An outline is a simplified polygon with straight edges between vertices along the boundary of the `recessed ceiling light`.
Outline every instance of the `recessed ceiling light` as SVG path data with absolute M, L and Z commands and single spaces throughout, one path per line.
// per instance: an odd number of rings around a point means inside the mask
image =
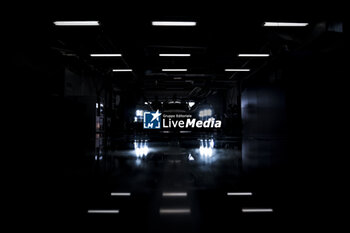
M 308 25 L 308 23 L 301 23 L 285 22 L 265 22 L 264 25 L 266 27 L 303 27 Z
M 91 57 L 120 57 L 123 55 L 119 54 L 90 54 Z
M 254 208 L 244 208 L 243 207 L 242 212 L 246 212 L 246 213 L 250 212 L 252 213 L 256 212 L 254 213 L 263 212 L 273 212 L 273 209 L 269 208 L 268 209 Z
M 192 55 L 190 54 L 159 54 L 160 57 L 189 57 Z
M 55 20 L 54 25 L 59 26 L 98 26 L 100 25 L 98 21 L 56 21 Z
M 225 71 L 230 72 L 247 72 L 251 70 L 249 69 L 225 69 Z
M 131 196 L 131 193 L 127 192 L 113 192 L 112 191 L 111 196 Z
M 170 209 L 170 208 L 168 209 L 162 208 L 159 210 L 160 214 L 190 214 L 191 212 L 191 210 L 189 209 Z
M 166 72 L 167 71 L 175 71 L 173 72 L 182 71 L 187 71 L 187 69 L 163 69 L 161 70 Z
M 163 192 L 162 195 L 164 197 L 185 197 L 187 196 L 187 192 Z
M 132 72 L 132 69 L 113 69 L 113 72 Z
M 267 57 L 270 55 L 268 54 L 238 54 L 238 57 Z
M 119 210 L 88 210 L 88 213 L 99 214 L 118 214 L 119 212 Z
M 152 21 L 152 25 L 155 26 L 196 26 L 196 22 L 190 21 Z
M 252 194 L 252 192 L 228 192 L 227 195 L 230 196 L 251 196 Z

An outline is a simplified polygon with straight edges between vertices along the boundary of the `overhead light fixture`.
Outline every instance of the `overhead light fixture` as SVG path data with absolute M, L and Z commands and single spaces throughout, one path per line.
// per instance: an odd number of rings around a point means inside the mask
M 225 71 L 230 72 L 247 72 L 251 70 L 249 69 L 225 69 Z
M 242 212 L 251 213 L 266 212 L 273 212 L 273 209 L 270 208 L 266 209 L 259 209 L 261 208 L 257 209 L 244 208 L 243 207 Z
M 160 210 L 159 208 L 159 213 L 162 214 L 190 214 L 191 212 L 191 210 L 189 209 L 169 209 L 161 208 Z
M 228 192 L 227 195 L 230 196 L 251 196 L 252 194 L 252 192 Z
M 91 57 L 120 57 L 123 55 L 119 54 L 90 54 Z
M 54 25 L 59 26 L 98 26 L 100 25 L 98 21 L 56 21 L 55 20 Z
M 152 21 L 152 26 L 196 26 L 196 22 L 192 21 Z
M 118 214 L 119 212 L 119 210 L 88 210 L 88 213 L 97 214 Z
M 179 72 L 180 70 L 180 72 L 183 71 L 187 71 L 187 69 L 163 69 L 161 70 L 166 72 L 169 71 Z
M 269 54 L 238 54 L 238 57 L 269 57 Z
M 301 23 L 285 22 L 265 22 L 263 26 L 268 27 L 303 27 L 308 25 L 308 23 Z
M 113 69 L 113 72 L 132 72 L 132 69 Z
M 162 195 L 164 197 L 185 197 L 187 196 L 187 192 L 163 192 Z
M 192 55 L 190 54 L 159 54 L 160 57 L 189 57 Z
M 177 80 L 182 80 L 182 77 L 175 77 L 172 79 Z
M 129 192 L 113 192 L 112 191 L 111 196 L 131 196 L 131 193 Z

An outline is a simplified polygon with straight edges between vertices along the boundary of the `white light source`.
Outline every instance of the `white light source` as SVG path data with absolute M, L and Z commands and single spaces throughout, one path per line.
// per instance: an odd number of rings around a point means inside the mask
M 111 196 L 131 196 L 131 193 L 129 192 L 113 192 L 112 191 Z
M 203 109 L 205 110 L 201 110 L 199 113 L 199 117 L 208 117 L 212 116 L 212 110 L 210 109 Z
M 210 148 L 214 148 L 214 140 L 212 139 L 211 138 L 209 144 L 210 142 Z
M 162 195 L 164 197 L 185 197 L 187 196 L 187 192 L 163 192 Z
M 207 109 L 207 116 L 211 116 L 212 114 L 212 110 L 211 109 Z
M 308 25 L 308 23 L 303 23 L 287 22 L 265 22 L 264 25 L 266 27 L 303 27 Z
M 192 21 L 152 21 L 152 26 L 196 26 L 196 22 Z
M 251 196 L 252 194 L 252 192 L 228 192 L 227 195 L 230 196 Z
M 189 57 L 192 55 L 190 54 L 159 54 L 160 57 Z
M 191 210 L 189 209 L 166 209 L 162 208 L 159 210 L 160 214 L 187 214 L 191 213 Z
M 119 54 L 90 54 L 91 57 L 120 57 L 123 55 Z
M 146 156 L 149 152 L 149 149 L 147 145 L 144 145 L 142 148 L 142 155 Z
M 143 110 L 136 110 L 136 116 L 141 117 L 143 116 Z
M 115 214 L 119 213 L 119 210 L 88 210 L 88 213 L 103 214 Z
M 176 72 L 183 71 L 187 71 L 187 69 L 163 69 L 161 70 L 166 72 L 167 71 L 171 71 L 172 73 L 172 71 Z
M 225 69 L 226 72 L 248 72 L 251 70 L 249 69 Z
M 269 54 L 238 54 L 238 57 L 269 57 Z
M 149 152 L 149 147 L 148 149 L 147 141 L 145 140 L 138 141 L 134 140 L 134 150 L 137 157 L 147 156 Z
M 246 208 L 244 208 L 243 207 L 242 212 L 246 212 L 246 213 L 250 212 L 250 213 L 254 212 L 258 213 L 256 212 L 273 212 L 273 209 L 269 208 L 265 209 L 257 208 L 252 209 L 254 208 L 248 208 L 250 209 Z
M 111 71 L 116 72 L 132 72 L 132 69 L 114 69 Z
M 189 104 L 188 105 L 190 108 L 194 106 L 195 104 L 195 102 L 191 101 L 187 103 Z
M 201 156 L 210 157 L 212 156 L 213 150 L 213 149 L 207 146 L 200 146 L 200 150 L 199 148 L 200 154 Z
M 100 25 L 98 21 L 56 21 L 55 20 L 54 25 L 59 26 L 98 26 Z

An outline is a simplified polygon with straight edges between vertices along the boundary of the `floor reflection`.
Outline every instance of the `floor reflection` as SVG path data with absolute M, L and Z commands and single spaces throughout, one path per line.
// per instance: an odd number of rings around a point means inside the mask
M 168 143 L 162 143 L 149 140 L 133 140 L 116 145 L 118 149 L 101 151 L 102 153 L 93 155 L 90 161 L 93 168 L 79 182 L 83 184 L 78 189 L 72 184 L 72 191 L 78 199 L 67 197 L 67 202 L 72 205 L 79 204 L 72 216 L 78 216 L 82 219 L 88 219 L 91 226 L 112 226 L 117 223 L 121 226 L 131 228 L 128 230 L 141 230 L 145 232 L 203 232 L 203 229 L 218 230 L 223 230 L 230 226 L 231 219 L 236 219 L 241 227 L 252 221 L 264 224 L 274 220 L 281 213 L 280 198 L 280 193 L 276 184 L 276 176 L 267 176 L 265 172 L 276 166 L 282 161 L 279 156 L 283 156 L 285 144 L 283 140 L 265 140 L 247 139 L 242 140 L 214 139 L 208 138 L 183 142 L 179 141 Z M 130 224 L 135 218 L 139 220 L 139 225 Z

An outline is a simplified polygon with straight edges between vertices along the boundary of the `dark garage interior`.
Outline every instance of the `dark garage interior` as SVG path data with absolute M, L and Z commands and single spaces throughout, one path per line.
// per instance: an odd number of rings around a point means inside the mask
M 145 10 L 141 14 L 131 10 L 89 7 L 89 10 L 58 9 L 36 10 L 15 21 L 10 33 L 11 59 L 15 88 L 25 96 L 14 104 L 21 110 L 15 117 L 25 132 L 16 131 L 16 146 L 20 154 L 20 189 L 31 193 L 20 198 L 33 210 L 20 213 L 28 226 L 45 229 L 44 222 L 51 226 L 46 230 L 74 228 L 81 231 L 122 232 L 240 232 L 257 230 L 283 231 L 309 222 L 308 215 L 324 214 L 318 210 L 318 191 L 331 190 L 334 184 L 321 164 L 331 163 L 324 154 L 335 154 L 337 149 L 331 146 L 333 125 L 337 123 L 344 99 L 345 51 L 344 18 L 330 9 L 314 12 L 277 9 L 256 12 L 223 10 L 203 11 L 175 11 Z M 197 120 L 220 122 L 220 127 L 183 127 L 171 125 L 178 118 L 166 118 L 175 114 L 190 115 Z M 160 128 L 147 129 L 146 118 L 160 122 Z M 28 146 L 22 145 L 21 140 L 28 142 Z M 182 116 L 180 120 L 187 120 L 188 116 Z M 32 19 L 23 23 L 22 18 Z

